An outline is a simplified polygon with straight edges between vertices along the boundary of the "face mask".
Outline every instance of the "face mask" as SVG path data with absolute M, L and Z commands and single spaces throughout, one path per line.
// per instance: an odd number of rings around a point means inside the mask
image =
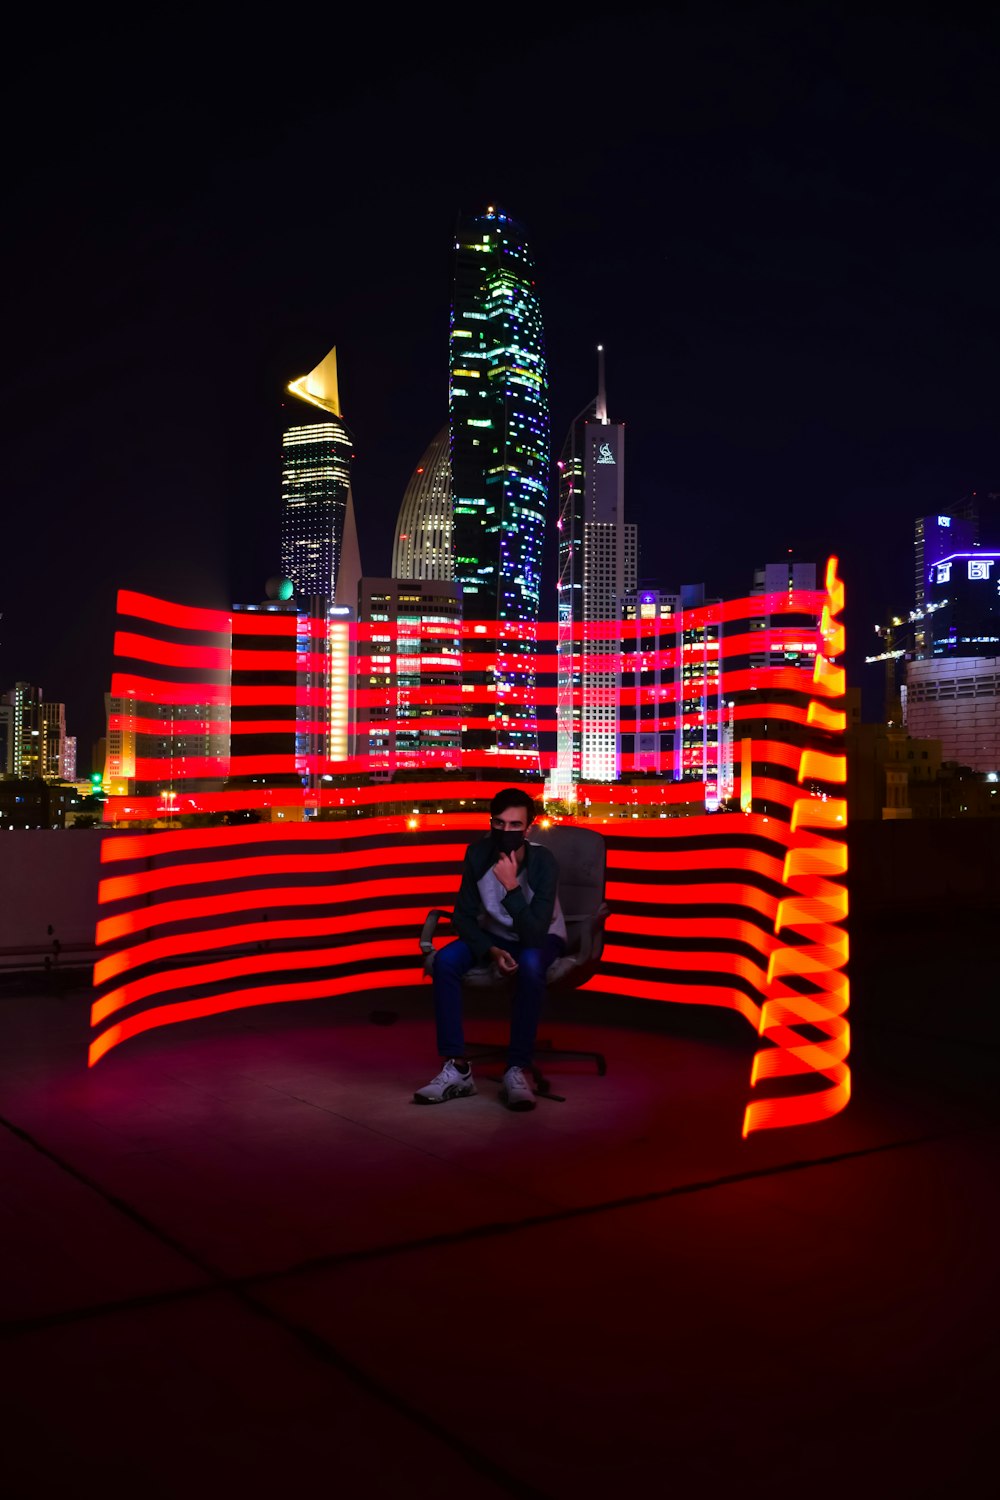
M 524 844 L 525 836 L 524 831 L 491 830 L 491 838 L 496 848 L 503 853 L 515 853 Z

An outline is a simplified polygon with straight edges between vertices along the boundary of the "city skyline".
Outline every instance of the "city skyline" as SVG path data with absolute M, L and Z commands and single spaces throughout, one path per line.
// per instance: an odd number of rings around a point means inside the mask
M 995 279 L 985 226 L 993 209 L 997 112 L 987 64 L 996 30 L 957 18 L 845 21 L 811 6 L 709 18 L 630 14 L 614 20 L 615 65 L 603 71 L 602 129 L 586 147 L 554 92 L 534 95 L 530 143 L 453 131 L 447 99 L 477 30 L 441 35 L 427 58 L 419 119 L 403 106 L 406 51 L 364 53 L 335 96 L 306 58 L 272 91 L 214 66 L 211 34 L 193 61 L 177 50 L 184 106 L 123 71 L 105 77 L 97 35 L 81 52 L 62 40 L 28 55 L 5 105 L 27 118 L 36 87 L 57 99 L 13 164 L 8 382 L 1 453 L 11 557 L 0 601 L 0 678 L 43 682 L 79 734 L 82 760 L 100 731 L 117 587 L 128 587 L 216 607 L 260 597 L 264 580 L 280 570 L 276 532 L 281 417 L 274 395 L 335 342 L 350 374 L 345 413 L 358 447 L 353 473 L 362 558 L 371 574 L 388 574 L 400 496 L 445 411 L 449 243 L 457 218 L 493 194 L 528 226 L 544 292 L 553 431 L 564 433 L 592 379 L 593 346 L 603 341 L 617 410 L 628 416 L 629 508 L 643 541 L 638 570 L 670 588 L 691 577 L 730 597 L 744 587 L 748 564 L 787 553 L 815 562 L 836 551 L 847 585 L 852 678 L 879 702 L 881 679 L 861 667 L 873 624 L 910 598 L 913 518 L 954 511 L 973 489 L 997 489 Z M 540 19 L 517 61 L 525 77 L 592 68 L 606 30 L 586 15 L 569 28 Z M 359 110 L 378 127 L 352 135 L 351 173 L 361 212 L 312 188 L 325 153 Z M 38 554 L 43 520 L 51 535 L 43 594 L 63 607 L 39 608 Z M 500 51 L 482 60 L 484 89 L 510 73 Z M 555 585 L 551 532 L 543 591 Z M 294 221 L 272 211 L 294 203 Z

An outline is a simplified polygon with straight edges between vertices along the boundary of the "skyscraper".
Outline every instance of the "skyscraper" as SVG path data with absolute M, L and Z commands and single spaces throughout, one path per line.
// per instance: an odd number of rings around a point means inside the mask
M 637 529 L 624 521 L 624 424 L 610 422 L 607 410 L 603 346 L 598 347 L 598 393 L 570 425 L 559 462 L 558 593 L 557 765 L 552 787 L 556 795 L 572 799 L 574 783 L 580 779 L 604 781 L 617 779 L 620 768 L 618 634 L 615 628 L 626 595 L 635 592 L 637 568 Z M 581 641 L 580 625 L 605 626 Z
M 979 514 L 977 495 L 966 497 L 948 512 L 917 518 L 914 524 L 914 557 L 915 563 L 914 614 L 912 640 L 914 654 L 919 659 L 930 654 L 930 636 L 923 617 L 928 600 L 927 584 L 932 566 L 957 550 L 978 546 L 980 538 Z M 895 683 L 895 669 L 890 667 L 889 678 Z
M 136 766 L 136 723 L 141 708 L 136 699 L 119 697 L 106 693 L 104 697 L 107 727 L 104 764 L 96 768 L 102 770 L 102 790 L 110 795 L 125 795 L 134 789 Z
M 4 701 L 12 708 L 11 721 L 12 744 L 9 754 L 12 775 L 23 779 L 42 778 L 46 769 L 45 744 L 47 727 L 43 709 L 42 689 L 25 682 L 18 682 L 4 696 Z
M 914 550 L 915 572 L 914 604 L 917 610 L 923 609 L 927 599 L 928 572 L 932 565 L 956 551 L 973 547 L 979 542 L 979 520 L 975 497 L 970 495 L 948 513 L 916 518 L 914 525 Z
M 66 717 L 64 703 L 43 702 L 41 706 L 42 718 L 42 753 L 41 774 L 46 779 L 57 780 L 62 779 L 66 737 Z
M 449 428 L 445 425 L 435 437 L 423 455 L 404 492 L 393 549 L 392 578 L 406 580 L 452 581 L 453 576 L 452 541 L 452 505 Z
M 480 215 L 460 220 L 457 236 L 450 342 L 449 418 L 454 529 L 453 536 L 454 580 L 462 586 L 465 619 L 513 623 L 518 660 L 499 650 L 495 673 L 475 674 L 481 685 L 497 689 L 496 711 L 488 714 L 493 728 L 466 734 L 467 747 L 500 750 L 516 763 L 538 754 L 534 704 L 535 674 L 533 661 L 539 605 L 549 460 L 549 419 L 542 321 L 531 256 L 523 228 L 493 205 Z
M 360 569 L 350 476 L 353 442 L 342 417 L 335 347 L 310 373 L 288 383 L 290 400 L 283 438 L 281 564 L 283 574 L 291 580 L 297 595 L 355 604 Z
M 13 704 L 4 697 L 0 702 L 0 777 L 14 776 L 15 711 Z

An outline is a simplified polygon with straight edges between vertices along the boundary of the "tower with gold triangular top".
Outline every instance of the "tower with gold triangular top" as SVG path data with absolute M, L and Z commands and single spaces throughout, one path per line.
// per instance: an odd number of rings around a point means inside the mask
M 356 606 L 357 583 L 360 573 L 351 489 L 352 439 L 343 417 L 340 401 L 336 347 L 332 349 L 312 371 L 289 382 L 286 391 L 286 413 L 282 450 L 282 499 L 281 566 L 283 574 L 292 581 L 297 596 L 319 597 Z

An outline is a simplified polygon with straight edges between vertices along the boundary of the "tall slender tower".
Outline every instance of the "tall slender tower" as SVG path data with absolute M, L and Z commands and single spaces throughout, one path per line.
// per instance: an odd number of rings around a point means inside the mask
M 310 726 L 299 734 L 295 753 L 324 756 L 333 763 L 347 757 L 351 731 L 349 692 L 351 661 L 349 622 L 357 617 L 358 589 L 362 572 L 350 476 L 353 442 L 342 417 L 336 351 L 334 347 L 310 373 L 289 383 L 287 390 L 291 399 L 282 452 L 282 530 L 281 563 L 284 577 L 291 582 L 301 629 L 301 650 L 309 664 L 297 685 L 301 692 L 299 718 Z M 317 621 L 325 621 L 325 629 L 317 630 Z
M 290 382 L 286 389 L 291 398 L 283 437 L 281 565 L 283 574 L 291 580 L 298 596 L 321 596 L 330 601 L 346 591 L 340 575 L 344 564 L 357 574 L 348 593 L 356 592 L 360 567 L 345 554 L 357 548 L 350 474 L 353 443 L 341 413 L 336 352 L 334 347 L 310 373 Z
M 467 732 L 462 741 L 470 749 L 499 750 L 510 764 L 537 768 L 534 652 L 537 630 L 549 460 L 548 386 L 541 315 L 532 259 L 523 229 L 502 210 L 490 205 L 482 214 L 458 222 L 450 345 L 449 417 L 454 528 L 453 536 L 454 580 L 462 586 L 465 619 L 515 623 L 517 657 L 499 650 L 495 673 L 475 674 L 483 686 L 496 689 L 496 706 L 485 710 L 488 727 Z
M 392 578 L 408 580 L 452 581 L 453 576 L 452 543 L 452 507 L 449 429 L 444 426 L 424 453 L 405 490 L 399 516 L 393 550 Z
M 621 648 L 617 626 L 624 597 L 636 590 L 637 530 L 624 520 L 624 424 L 608 420 L 603 346 L 598 346 L 598 393 L 571 424 L 559 461 L 558 580 L 557 766 L 551 783 L 554 795 L 572 800 L 577 780 L 615 781 L 620 773 L 619 678 L 616 659 Z M 579 626 L 594 625 L 593 637 L 581 641 Z

